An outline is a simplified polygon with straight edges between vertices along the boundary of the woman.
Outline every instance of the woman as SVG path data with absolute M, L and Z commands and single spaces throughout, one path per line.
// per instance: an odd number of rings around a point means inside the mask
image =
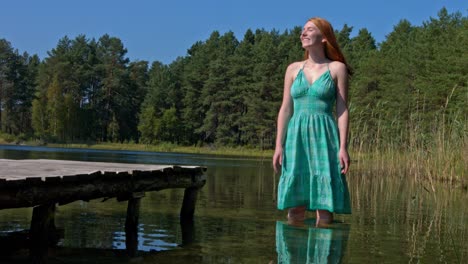
M 273 158 L 273 167 L 276 173 L 281 169 L 281 176 L 278 189 L 278 210 L 288 209 L 288 221 L 293 222 L 299 222 L 305 220 L 305 210 L 316 211 L 317 224 L 330 224 L 333 220 L 333 213 L 351 214 L 349 195 L 345 175 L 348 171 L 350 161 L 347 149 L 348 119 L 347 97 L 349 69 L 345 59 L 338 46 L 331 23 L 321 18 L 311 18 L 304 26 L 300 38 L 302 46 L 305 50 L 305 60 L 293 63 L 288 66 L 285 76 L 283 100 L 278 117 L 278 126 L 275 152 Z M 338 128 L 334 117 L 332 108 L 335 103 Z

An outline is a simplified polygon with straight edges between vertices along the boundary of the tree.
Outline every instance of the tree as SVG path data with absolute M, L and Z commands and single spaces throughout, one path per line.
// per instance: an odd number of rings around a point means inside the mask
M 131 101 L 133 94 L 130 88 L 129 81 L 129 75 L 127 69 L 129 60 L 124 56 L 127 52 L 120 39 L 105 34 L 99 40 L 97 44 L 97 55 L 98 63 L 95 68 L 100 78 L 100 85 L 97 100 L 98 100 L 96 113 L 99 118 L 98 125 L 100 129 L 100 139 L 104 141 L 108 141 L 108 129 L 111 123 L 118 122 L 120 129 L 119 135 L 113 135 L 114 139 L 121 141 L 129 136 L 131 130 L 125 124 L 135 117 L 128 113 L 127 110 L 133 111 Z
M 30 132 L 31 127 L 30 118 L 30 110 L 33 97 L 34 87 L 34 70 L 37 65 L 37 57 L 31 57 L 26 53 L 19 55 L 18 51 L 14 51 L 9 42 L 4 39 L 0 39 L 0 130 L 8 133 L 17 135 L 21 133 L 25 133 Z
M 346 58 L 348 58 L 350 55 L 352 47 L 350 35 L 353 29 L 352 25 L 351 27 L 346 24 L 344 24 L 342 29 L 339 31 L 335 31 L 336 38 L 339 45 Z
M 220 36 L 219 32 L 214 31 L 210 36 L 206 43 L 200 42 L 195 43 L 188 51 L 188 57 L 182 82 L 183 100 L 182 119 L 185 126 L 185 131 L 189 134 L 188 138 L 189 142 L 200 144 L 207 138 L 203 130 L 198 130 L 202 125 L 205 118 L 206 108 L 202 104 L 202 91 L 206 81 L 209 77 L 209 67 L 207 67 L 216 55 L 216 49 L 218 44 L 218 40 Z
M 201 91 L 203 111 L 206 113 L 201 127 L 195 131 L 204 135 L 204 142 L 217 142 L 226 145 L 225 138 L 232 138 L 233 123 L 229 115 L 233 114 L 234 106 L 232 101 L 230 101 L 233 96 L 230 80 L 233 78 L 229 74 L 229 70 L 232 66 L 231 59 L 239 43 L 232 32 L 229 32 L 219 38 L 217 48 L 215 52 L 215 56 L 209 64 L 208 69 L 208 77 Z

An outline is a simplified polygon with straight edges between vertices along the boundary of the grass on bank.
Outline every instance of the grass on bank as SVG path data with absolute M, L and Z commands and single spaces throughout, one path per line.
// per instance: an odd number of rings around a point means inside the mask
M 48 146 L 55 147 L 78 148 L 85 148 L 109 150 L 126 150 L 139 151 L 162 152 L 187 153 L 200 154 L 227 155 L 258 157 L 268 157 L 273 155 L 273 150 L 263 150 L 255 148 L 241 147 L 222 147 L 206 146 L 202 147 L 190 146 L 185 146 L 169 143 L 161 143 L 156 145 L 152 145 L 131 143 L 98 143 L 96 144 L 48 144 Z
M 264 150 L 257 148 L 237 146 L 239 147 L 228 147 L 222 146 L 220 147 L 212 145 L 197 147 L 199 146 L 184 146 L 166 142 L 155 144 L 119 143 L 106 142 L 94 143 L 50 143 L 44 144 L 43 142 L 32 140 L 24 140 L 8 134 L 0 133 L 0 144 L 17 144 L 33 146 L 42 146 L 64 148 L 85 148 L 89 149 L 112 150 L 142 151 L 157 152 L 191 153 L 196 154 L 228 155 L 232 156 L 264 157 L 272 157 L 273 153 L 273 150 Z

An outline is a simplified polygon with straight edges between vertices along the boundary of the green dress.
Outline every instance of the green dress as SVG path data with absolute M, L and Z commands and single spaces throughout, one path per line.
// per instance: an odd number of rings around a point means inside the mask
M 278 263 L 284 264 L 289 263 L 342 263 L 344 254 L 346 250 L 350 229 L 349 225 L 339 224 L 335 224 L 330 228 L 318 228 L 308 223 L 306 227 L 300 227 L 292 226 L 282 222 L 277 221 L 276 226 L 276 249 L 278 256 Z
M 335 117 L 333 116 L 332 109 L 336 101 L 336 86 L 329 69 L 324 73 L 313 83 L 309 84 L 301 68 L 291 87 L 291 94 L 294 106 L 294 114 L 290 119 L 287 127 L 285 144 L 283 149 L 282 172 L 278 188 L 278 209 L 282 210 L 293 207 L 306 206 L 306 210 L 327 210 L 334 213 L 347 214 L 351 213 L 349 194 L 345 177 L 342 173 L 338 156 L 339 148 L 339 141 L 338 130 Z

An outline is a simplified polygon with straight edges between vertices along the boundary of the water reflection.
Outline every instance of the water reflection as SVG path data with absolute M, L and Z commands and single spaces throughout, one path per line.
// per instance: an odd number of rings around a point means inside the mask
M 262 165 L 266 160 L 254 157 L 236 157 L 219 155 L 197 154 L 161 152 L 143 151 L 113 150 L 88 149 L 78 148 L 59 148 L 39 146 L 30 146 L 4 145 L 0 144 L 0 158 L 9 159 L 46 159 L 69 160 L 129 163 L 154 164 L 188 165 L 195 166 L 220 166 L 250 168 L 256 168 Z M 269 163 L 269 159 L 266 161 Z
M 277 219 L 286 219 L 285 213 L 276 209 L 276 189 L 278 178 L 273 175 L 269 159 L 240 158 L 190 154 L 115 151 L 102 151 L 75 149 L 53 149 L 42 147 L 8 146 L 0 145 L 0 158 L 13 159 L 38 158 L 160 164 L 182 164 L 207 165 L 207 183 L 199 192 L 193 229 L 185 229 L 179 225 L 179 211 L 183 198 L 183 190 L 175 189 L 150 192 L 142 200 L 138 234 L 138 249 L 144 258 L 137 263 L 268 263 L 278 255 L 282 256 L 283 263 L 306 263 L 308 255 L 311 262 L 320 260 L 324 256 L 329 263 L 341 258 L 343 263 L 468 263 L 467 229 L 468 211 L 468 192 L 464 189 L 437 182 L 414 181 L 411 174 L 390 174 L 383 170 L 357 166 L 347 175 L 352 202 L 353 214 L 335 216 L 337 220 L 352 224 L 351 231 L 343 224 L 333 224 L 331 231 L 316 230 L 313 220 L 309 226 L 296 229 L 285 224 L 277 229 L 276 224 Z M 103 203 L 99 200 L 73 203 L 57 207 L 56 226 L 65 230 L 65 235 L 56 252 L 62 263 L 130 263 L 120 252 L 125 253 L 125 235 L 126 203 L 111 199 Z M 0 210 L 0 237 L 3 232 L 26 230 L 30 225 L 32 208 Z M 0 248 L 0 264 L 16 257 L 2 256 Z M 278 254 L 275 243 L 282 243 L 282 251 Z M 275 228 L 282 239 L 275 240 Z M 319 237 L 329 237 L 328 242 L 317 242 L 325 239 Z M 300 254 L 296 253 L 301 247 L 304 252 Z
M 153 226 L 150 225 L 145 227 L 145 225 L 140 225 L 138 235 L 138 242 L 137 249 L 143 251 L 160 251 L 172 249 L 176 248 L 178 245 L 177 243 L 173 243 L 167 242 L 173 235 L 165 229 L 160 229 L 153 225 Z M 114 240 L 112 243 L 112 248 L 117 249 L 126 249 L 126 236 L 125 232 L 119 231 L 114 232 Z
M 345 250 L 349 235 L 349 225 L 343 224 L 334 224 L 328 228 L 319 228 L 314 226 L 315 220 L 311 221 L 307 220 L 305 226 L 294 226 L 282 221 L 276 221 L 276 249 L 278 256 L 278 263 L 284 264 L 295 263 L 341 263 L 342 258 Z

